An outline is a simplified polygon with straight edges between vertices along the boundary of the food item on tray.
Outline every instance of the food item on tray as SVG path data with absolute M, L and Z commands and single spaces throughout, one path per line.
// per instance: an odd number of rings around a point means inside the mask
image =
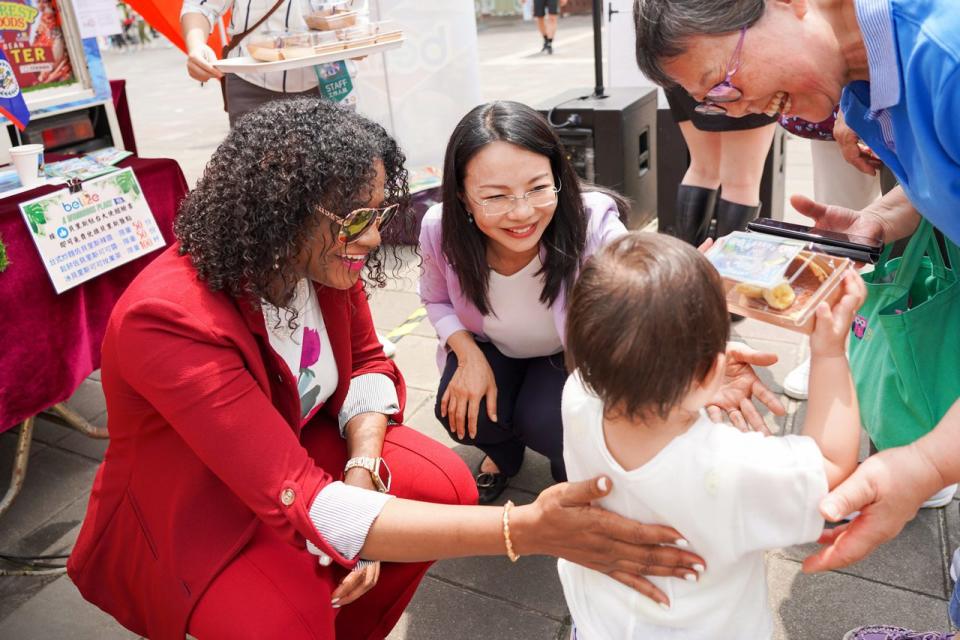
M 249 54 L 258 61 L 273 61 L 294 59 L 314 55 L 317 39 L 309 33 L 269 32 L 263 32 L 251 40 L 247 47 Z
M 784 310 L 793 305 L 796 299 L 796 293 L 789 283 L 785 281 L 773 287 L 763 290 L 763 298 L 768 305 L 778 310 Z
M 765 288 L 746 283 L 739 283 L 734 286 L 734 291 L 741 294 L 752 305 L 760 305 L 764 303 L 777 311 L 784 311 L 798 303 L 804 304 L 826 279 L 828 275 L 826 270 L 818 263 L 812 254 L 800 255 L 792 261 L 785 274 L 786 279 L 773 287 Z
M 784 310 L 792 306 L 796 298 L 796 293 L 788 282 L 784 281 L 770 288 L 763 288 L 758 286 L 745 283 L 739 283 L 733 289 L 747 298 L 758 300 L 762 299 L 771 307 L 778 310 Z
M 328 12 L 324 11 L 316 12 L 304 15 L 304 20 L 310 29 L 321 30 L 335 30 L 350 27 L 356 24 L 358 16 L 358 12 L 354 11 L 333 9 Z

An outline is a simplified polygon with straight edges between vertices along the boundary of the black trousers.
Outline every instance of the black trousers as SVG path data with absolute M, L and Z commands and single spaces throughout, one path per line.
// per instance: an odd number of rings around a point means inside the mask
M 451 352 L 448 356 L 438 391 L 435 415 L 456 442 L 477 446 L 495 462 L 502 473 L 512 476 L 519 472 L 527 446 L 549 458 L 553 477 L 557 482 L 567 480 L 563 460 L 563 436 L 561 414 L 561 399 L 563 387 L 567 377 L 563 354 L 525 359 L 505 357 L 492 343 L 477 341 L 491 368 L 497 385 L 497 422 L 492 422 L 488 416 L 485 399 L 481 400 L 475 439 L 465 433 L 462 439 L 449 430 L 449 420 L 440 415 L 440 402 L 458 366 L 456 354 Z

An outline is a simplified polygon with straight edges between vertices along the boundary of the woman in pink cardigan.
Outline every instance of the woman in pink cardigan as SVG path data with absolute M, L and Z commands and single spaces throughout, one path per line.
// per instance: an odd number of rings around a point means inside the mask
M 527 446 L 549 458 L 554 480 L 564 481 L 560 400 L 566 374 L 563 357 L 567 291 L 571 288 L 583 262 L 605 244 L 627 231 L 620 220 L 628 205 L 619 195 L 579 181 L 559 140 L 544 118 L 532 108 L 515 102 L 493 102 L 473 108 L 457 125 L 448 144 L 444 167 L 443 202 L 429 210 L 422 223 L 420 238 L 423 260 L 419 293 L 441 343 L 437 361 L 442 373 L 434 412 L 455 441 L 477 446 L 485 455 L 475 473 L 481 504 L 495 501 L 519 469 Z M 776 413 L 784 412 L 776 397 L 760 383 L 749 365 L 768 365 L 777 359 L 771 354 L 758 354 L 740 345 L 731 348 L 732 365 L 712 416 L 719 418 L 721 408 L 729 412 L 732 422 L 759 427 L 764 423 L 749 399 L 753 394 Z

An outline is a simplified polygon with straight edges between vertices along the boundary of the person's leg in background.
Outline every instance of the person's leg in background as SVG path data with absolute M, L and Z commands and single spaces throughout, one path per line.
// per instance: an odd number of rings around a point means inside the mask
M 690 159 L 690 163 L 677 191 L 677 210 L 675 224 L 676 236 L 697 247 L 706 239 L 713 216 L 720 179 L 721 142 L 720 133 L 698 130 L 689 119 L 677 123 L 686 144 Z
M 716 212 L 717 220 L 716 237 L 725 236 L 734 231 L 745 229 L 747 223 L 757 217 L 761 205 L 759 197 L 760 184 L 765 163 L 777 125 L 773 123 L 757 128 L 721 132 L 720 178 L 721 190 Z
M 865 207 L 880 197 L 880 178 L 862 173 L 843 159 L 838 144 L 832 141 L 810 140 L 814 188 L 814 199 L 818 202 L 837 205 L 859 210 Z
M 552 477 L 557 483 L 567 480 L 563 459 L 563 434 L 561 408 L 561 401 L 563 388 L 568 377 L 564 362 L 563 352 L 551 356 L 531 359 L 518 394 L 514 411 L 514 419 L 515 429 L 528 447 L 549 458 Z
M 557 29 L 558 11 L 559 0 L 533 0 L 534 4 L 534 13 L 539 31 L 543 38 L 543 45 L 541 51 L 549 54 L 553 54 L 552 44 Z
M 492 343 L 478 341 L 477 344 L 492 369 L 497 388 L 497 422 L 490 421 L 485 398 L 480 401 L 475 438 L 465 432 L 462 438 L 454 431 L 450 431 L 450 419 L 441 415 L 441 401 L 458 366 L 457 356 L 452 351 L 448 356 L 438 389 L 435 407 L 435 416 L 453 440 L 461 444 L 475 446 L 486 454 L 477 469 L 476 484 L 482 505 L 495 501 L 506 487 L 510 478 L 517 474 L 522 464 L 526 446 L 515 429 L 514 415 L 519 391 L 524 379 L 528 360 L 510 358 L 502 354 Z

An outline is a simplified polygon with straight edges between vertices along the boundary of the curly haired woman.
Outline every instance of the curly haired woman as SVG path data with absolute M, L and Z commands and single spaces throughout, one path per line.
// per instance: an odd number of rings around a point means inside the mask
M 197 187 L 183 203 L 176 225 L 177 242 L 140 274 L 115 307 L 103 346 L 102 378 L 109 414 L 110 445 L 95 482 L 87 514 L 68 569 L 83 595 L 136 633 L 153 638 L 285 638 L 383 638 L 392 629 L 433 559 L 467 555 L 552 554 L 598 569 L 663 603 L 667 597 L 641 575 L 693 576 L 700 557 L 672 546 L 682 536 L 669 527 L 639 525 L 589 505 L 611 489 L 607 478 L 553 487 L 528 506 L 473 507 L 478 495 L 465 465 L 449 449 L 402 425 L 405 390 L 401 375 L 377 343 L 364 288 L 385 283 L 379 229 L 392 220 L 406 220 L 407 180 L 402 152 L 381 127 L 348 110 L 314 98 L 272 102 L 243 118 L 218 148 Z

